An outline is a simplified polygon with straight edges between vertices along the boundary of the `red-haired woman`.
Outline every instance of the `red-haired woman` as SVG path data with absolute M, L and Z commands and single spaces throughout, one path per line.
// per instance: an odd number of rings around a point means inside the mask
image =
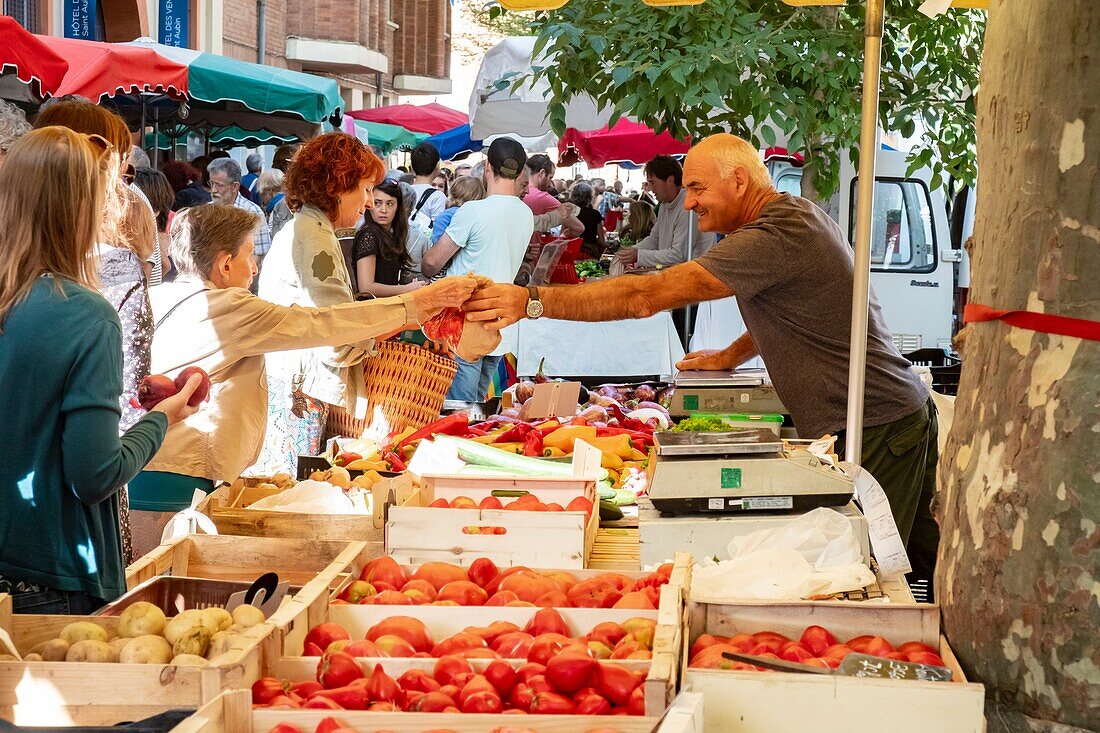
M 303 144 L 284 178 L 285 199 L 295 217 L 275 235 L 259 279 L 259 297 L 278 304 L 321 307 L 354 301 L 354 287 L 336 231 L 354 228 L 370 205 L 371 189 L 384 178 L 385 168 L 381 160 L 356 138 L 342 133 L 328 133 Z M 366 413 L 366 401 L 362 363 L 373 351 L 373 340 L 349 346 L 317 348 L 268 354 L 269 415 L 263 450 L 255 469 L 268 475 L 279 472 L 293 473 L 297 455 L 317 455 L 322 447 L 329 406 L 336 405 L 362 419 Z

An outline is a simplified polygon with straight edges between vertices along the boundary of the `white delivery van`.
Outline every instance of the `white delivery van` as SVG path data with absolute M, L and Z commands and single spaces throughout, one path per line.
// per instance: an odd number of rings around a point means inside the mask
M 896 345 L 903 354 L 923 348 L 941 348 L 951 352 L 951 338 L 957 329 L 956 296 L 959 274 L 968 279 L 962 240 L 953 243 L 943 189 L 931 190 L 929 169 L 922 169 L 907 177 L 906 153 L 885 149 L 878 153 L 871 247 L 871 282 Z M 851 243 L 855 235 L 857 172 L 845 156 L 842 166 L 837 215 L 839 224 Z M 766 161 L 778 190 L 797 195 L 801 193 L 802 169 L 798 162 L 783 154 L 769 152 Z

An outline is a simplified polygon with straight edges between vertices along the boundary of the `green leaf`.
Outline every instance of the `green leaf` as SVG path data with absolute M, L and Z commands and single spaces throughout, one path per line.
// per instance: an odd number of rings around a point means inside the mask
M 633 71 L 630 67 L 624 66 L 616 66 L 612 71 L 612 80 L 617 86 L 625 83 L 632 76 Z

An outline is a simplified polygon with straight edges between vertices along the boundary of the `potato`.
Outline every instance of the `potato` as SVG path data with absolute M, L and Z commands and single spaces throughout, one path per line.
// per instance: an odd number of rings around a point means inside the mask
M 5 654 L 0 654 L 0 662 L 14 662 L 19 661 L 14 655 L 3 653 Z M 31 661 L 26 658 L 22 661 Z
M 183 612 L 169 620 L 165 626 L 163 632 L 163 636 L 170 644 L 174 644 L 176 640 L 184 635 L 193 628 L 204 626 L 202 614 L 202 610 L 192 609 Z
M 182 666 L 204 666 L 208 663 L 204 657 L 188 654 L 181 654 L 174 657 L 171 661 L 171 665 Z
M 236 635 L 227 631 L 222 631 L 215 634 L 211 637 L 208 649 L 205 655 L 206 659 L 212 659 L 225 653 L 231 649 L 233 641 Z
M 200 656 L 204 655 L 209 647 L 211 637 L 211 633 L 206 627 L 201 626 L 193 628 L 175 641 L 172 647 L 173 655 L 177 656 L 182 654 Z
M 30 652 L 40 654 L 44 661 L 64 661 L 67 653 L 71 645 L 63 639 L 57 638 L 38 645 L 33 648 Z
M 246 628 L 250 628 L 264 622 L 265 618 L 264 614 L 259 608 L 249 605 L 242 605 L 235 608 L 232 612 L 232 617 L 234 624 L 242 626 Z
M 162 635 L 166 622 L 166 616 L 160 608 L 148 602 L 140 601 L 132 604 L 125 609 L 119 618 L 119 637 L 134 638 L 146 635 Z
M 201 610 L 204 626 L 209 630 L 211 635 L 220 631 L 226 630 L 232 625 L 233 621 L 231 614 L 224 609 L 219 607 L 213 607 Z
M 280 488 L 288 488 L 294 484 L 295 482 L 294 478 L 288 473 L 277 473 L 271 478 L 271 482 Z
M 120 637 L 107 642 L 112 648 L 115 657 L 114 661 L 118 661 L 120 657 L 122 649 L 133 639 Z
M 123 647 L 119 655 L 119 662 L 126 664 L 168 664 L 173 656 L 171 645 L 161 636 L 147 635 L 133 639 Z
M 89 640 L 100 641 L 106 643 L 108 638 L 107 632 L 103 628 L 96 624 L 91 622 L 76 622 L 69 624 L 62 629 L 59 638 L 72 645 L 80 641 Z
M 29 653 L 23 657 L 23 662 L 37 662 L 44 661 L 42 655 L 35 653 Z M 13 656 L 12 655 L 3 655 L 12 658 L 7 661 L 15 660 Z
M 115 653 L 108 642 L 87 639 L 78 641 L 70 646 L 65 658 L 66 662 L 106 663 L 115 661 Z

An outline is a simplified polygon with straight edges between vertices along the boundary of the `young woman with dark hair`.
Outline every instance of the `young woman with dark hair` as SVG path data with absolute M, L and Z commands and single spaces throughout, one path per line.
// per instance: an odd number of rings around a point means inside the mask
M 385 297 L 403 294 L 424 286 L 424 281 L 412 281 L 407 272 L 412 264 L 406 245 L 409 225 L 400 184 L 386 181 L 374 187 L 372 205 L 363 225 L 356 234 L 353 251 L 354 270 L 357 277 L 357 291 L 360 296 Z

